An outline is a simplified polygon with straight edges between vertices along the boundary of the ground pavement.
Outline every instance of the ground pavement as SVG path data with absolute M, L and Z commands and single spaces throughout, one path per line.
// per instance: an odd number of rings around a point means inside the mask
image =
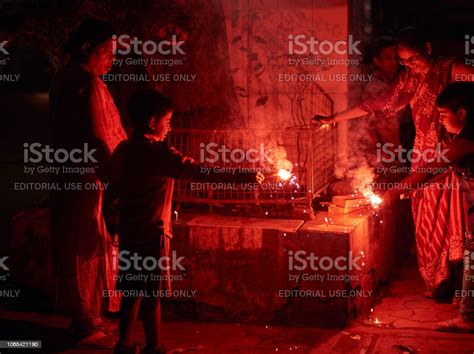
M 445 334 L 436 332 L 432 329 L 436 322 L 454 317 L 456 313 L 451 304 L 440 304 L 423 297 L 423 286 L 414 265 L 403 271 L 389 286 L 382 291 L 382 295 L 374 306 L 370 314 L 355 321 L 345 329 L 323 329 L 307 327 L 285 327 L 270 325 L 168 321 L 163 324 L 163 336 L 166 346 L 178 353 L 312 353 L 342 353 L 346 354 L 355 353 L 474 353 L 474 335 Z M 70 354 L 94 354 L 111 353 L 111 350 L 87 350 L 74 349 L 70 338 L 67 333 L 68 320 L 61 316 L 36 312 L 14 311 L 10 309 L 0 311 L 0 339 L 43 339 L 43 346 L 48 347 L 43 352 L 62 352 Z M 141 322 L 137 327 L 137 341 L 144 343 L 144 337 Z M 34 354 L 40 351 L 31 349 L 28 353 Z M 21 353 L 17 349 L 11 353 Z M 7 352 L 0 350 L 2 354 Z

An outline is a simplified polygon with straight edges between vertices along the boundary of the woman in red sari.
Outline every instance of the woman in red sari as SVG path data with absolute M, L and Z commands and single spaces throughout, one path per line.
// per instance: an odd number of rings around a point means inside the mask
M 457 81 L 468 74 L 473 77 L 474 69 L 453 58 L 431 58 L 431 44 L 415 28 L 407 28 L 400 33 L 397 46 L 397 54 L 404 69 L 399 75 L 396 85 L 388 93 L 369 98 L 356 107 L 347 110 L 333 117 L 332 121 L 339 122 L 370 114 L 380 119 L 385 119 L 410 104 L 416 129 L 416 136 L 414 144 L 414 151 L 425 152 L 428 158 L 435 156 L 435 150 L 447 143 L 450 138 L 439 122 L 439 115 L 435 105 L 436 97 L 450 82 Z M 463 253 L 463 239 L 466 228 L 466 213 L 464 197 L 459 188 L 446 190 L 428 188 L 416 192 L 412 199 L 412 209 L 415 225 L 415 233 L 419 268 L 427 289 L 426 295 L 430 297 L 444 296 L 445 285 L 449 283 L 452 266 L 461 264 Z M 455 186 L 461 184 L 457 176 L 451 175 L 444 181 Z M 412 168 L 420 167 L 428 162 L 421 159 L 417 159 L 411 162 Z
M 72 318 L 71 328 L 80 345 L 91 347 L 112 347 L 117 339 L 103 331 L 104 323 L 101 319 L 101 308 L 104 301 L 102 290 L 110 288 L 113 284 L 108 259 L 109 239 L 102 214 L 103 185 L 99 179 L 100 167 L 105 163 L 115 148 L 126 136 L 121 124 L 119 113 L 106 86 L 100 77 L 111 69 L 113 61 L 113 31 L 108 24 L 97 20 L 86 20 L 73 31 L 65 47 L 66 52 L 70 58 L 69 63 L 54 76 L 50 90 L 50 111 L 54 146 L 69 151 L 76 149 L 93 151 L 91 161 L 68 161 L 58 164 L 60 168 L 67 167 L 88 169 L 86 173 L 78 172 L 51 175 L 52 180 L 62 186 L 62 190 L 52 191 L 50 197 L 52 251 L 57 281 L 57 294 L 56 305 L 59 310 Z M 73 183 L 82 186 L 82 190 L 67 190 L 63 187 Z M 86 188 L 89 184 L 100 188 Z

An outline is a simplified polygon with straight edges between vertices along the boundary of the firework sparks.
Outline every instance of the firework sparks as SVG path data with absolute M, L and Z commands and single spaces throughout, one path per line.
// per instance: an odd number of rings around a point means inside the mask
M 290 185 L 295 187 L 293 188 L 297 188 L 292 192 L 297 193 L 298 191 L 301 187 L 297 181 L 297 177 L 289 170 L 285 169 L 279 169 L 277 173 L 274 175 L 277 176 L 280 180 L 279 187 L 283 187 L 285 185 Z
M 374 208 L 375 208 L 381 205 L 383 201 L 381 197 L 373 192 L 374 191 L 370 190 L 363 193 L 364 197 L 366 197 Z
M 288 181 L 293 176 L 291 172 L 291 171 L 284 169 L 280 169 L 277 174 L 283 181 Z
M 352 184 L 356 189 L 356 194 L 359 192 L 369 201 L 373 208 L 377 208 L 381 205 L 383 201 L 381 197 L 376 194 L 373 190 L 372 185 L 375 175 L 371 168 L 366 165 L 362 165 L 352 173 L 353 180 Z

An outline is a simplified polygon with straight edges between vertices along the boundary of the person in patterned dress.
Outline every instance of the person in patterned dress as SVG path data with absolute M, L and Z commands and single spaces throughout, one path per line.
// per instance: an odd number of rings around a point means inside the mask
M 406 28 L 400 32 L 397 45 L 397 55 L 404 69 L 399 75 L 395 84 L 390 91 L 366 99 L 359 105 L 342 112 L 326 120 L 326 122 L 339 122 L 368 115 L 377 117 L 377 119 L 385 119 L 409 105 L 411 109 L 416 131 L 412 157 L 419 157 L 423 154 L 426 159 L 416 158 L 411 160 L 411 169 L 422 166 L 436 154 L 436 150 L 446 145 L 451 137 L 440 124 L 438 111 L 435 106 L 436 97 L 448 84 L 466 77 L 474 77 L 474 68 L 466 66 L 463 62 L 454 58 L 433 58 L 431 44 L 416 28 Z M 463 239 L 467 222 L 467 212 L 464 207 L 465 197 L 460 189 L 450 190 L 428 188 L 415 192 L 412 198 L 412 212 L 415 224 L 415 235 L 419 268 L 427 289 L 426 296 L 431 297 L 445 296 L 445 288 L 452 280 L 450 276 L 453 268 L 461 263 L 463 254 Z M 460 184 L 459 178 L 452 174 L 445 177 L 445 182 L 455 186 Z
M 435 160 L 413 171 L 411 175 L 403 180 L 403 188 L 393 188 L 383 196 L 389 200 L 395 200 L 401 193 L 434 183 L 438 184 L 442 177 L 453 172 L 460 178 L 462 190 L 466 193 L 467 208 L 469 219 L 468 228 L 465 235 L 464 250 L 464 263 L 462 281 L 462 290 L 456 291 L 461 299 L 459 315 L 455 318 L 437 323 L 435 327 L 437 331 L 460 333 L 474 333 L 474 240 L 473 236 L 474 222 L 474 115 L 474 82 L 458 82 L 450 84 L 441 92 L 436 101 L 437 109 L 440 116 L 440 121 L 448 132 L 452 133 L 454 137 L 443 153 L 443 157 Z M 447 188 L 452 187 L 445 184 Z

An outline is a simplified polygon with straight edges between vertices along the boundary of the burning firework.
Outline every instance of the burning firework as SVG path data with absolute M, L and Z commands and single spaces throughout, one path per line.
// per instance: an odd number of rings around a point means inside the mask
M 381 197 L 375 193 L 373 191 L 371 188 L 368 188 L 360 190 L 361 193 L 367 200 L 373 206 L 371 207 L 377 208 L 381 205 L 383 201 Z
M 285 181 L 289 180 L 292 176 L 292 175 L 291 171 L 284 169 L 280 169 L 277 174 L 278 178 L 279 176 L 281 180 Z
M 382 198 L 375 193 L 372 188 L 372 183 L 375 176 L 373 171 L 366 163 L 352 172 L 352 179 L 353 177 L 352 186 L 356 189 L 356 193 L 360 193 L 371 203 L 372 207 L 376 208 L 380 206 L 383 202 Z
M 290 171 L 286 169 L 279 169 L 277 173 L 274 175 L 276 176 L 280 179 L 280 183 L 279 184 L 281 188 L 284 184 L 287 185 L 294 186 L 296 189 L 294 191 L 296 194 L 300 188 L 301 187 L 297 181 L 297 177 Z
M 383 201 L 381 197 L 372 192 L 372 195 L 371 195 L 367 197 L 370 202 L 374 208 L 382 204 L 382 200 Z

